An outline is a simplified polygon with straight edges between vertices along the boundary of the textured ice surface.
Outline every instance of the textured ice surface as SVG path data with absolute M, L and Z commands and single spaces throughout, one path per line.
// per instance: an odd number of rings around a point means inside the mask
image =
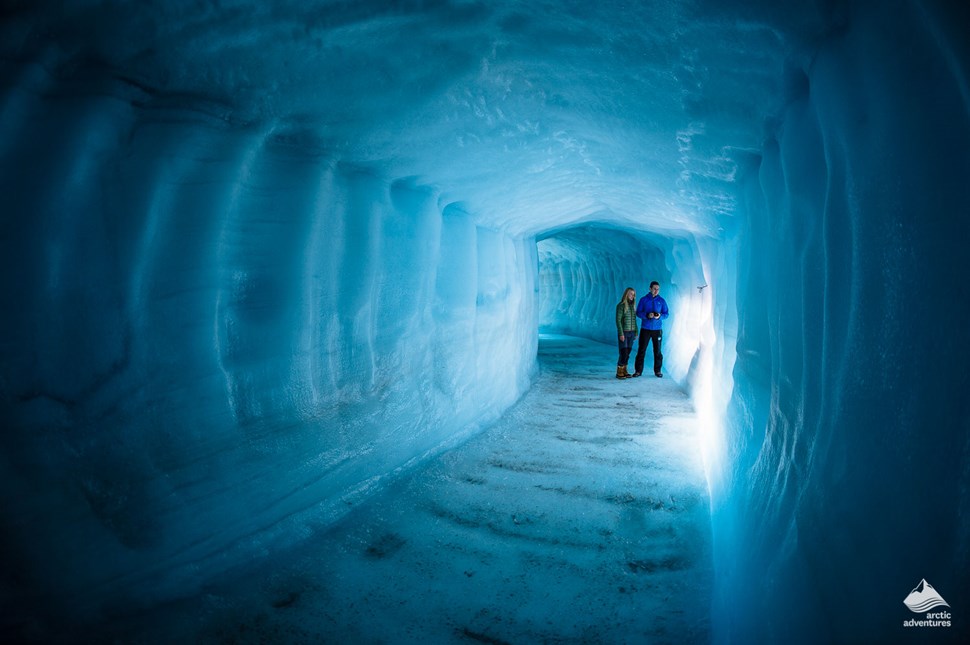
M 614 347 L 566 336 L 540 338 L 539 374 L 532 389 L 499 422 L 474 439 L 404 477 L 310 543 L 207 587 L 206 594 L 132 619 L 116 628 L 125 639 L 173 642 L 368 642 L 423 643 L 468 642 L 698 643 L 710 640 L 709 599 L 712 580 L 709 510 L 696 418 L 687 396 L 669 379 L 646 378 L 617 381 L 613 374 Z
M 970 598 L 970 432 L 965 255 L 970 167 L 969 19 L 961 3 L 908 0 L 804 3 L 648 0 L 635 2 L 421 0 L 152 2 L 5 2 L 0 30 L 0 469 L 3 628 L 21 637 L 103 622 L 197 594 L 213 580 L 306 541 L 404 472 L 473 436 L 530 389 L 539 327 L 606 340 L 620 289 L 660 279 L 673 313 L 665 330 L 668 377 L 691 392 L 711 494 L 716 576 L 711 636 L 729 642 L 898 641 L 908 611 L 900 600 L 923 578 L 948 599 Z M 966 633 L 965 621 L 938 638 Z
M 970 310 L 968 284 L 951 280 L 963 264 L 961 247 L 970 234 L 967 195 L 961 187 L 970 172 L 970 95 L 967 89 L 966 15 L 960 18 L 964 37 L 953 39 L 952 24 L 914 2 L 891 12 L 860 9 L 847 15 L 847 30 L 819 45 L 810 68 L 792 75 L 790 102 L 765 147 L 760 169 L 744 181 L 742 203 L 748 219 L 738 285 L 738 353 L 726 440 L 731 494 L 715 512 L 721 594 L 718 605 L 742 633 L 761 633 L 765 616 L 784 616 L 774 627 L 785 634 L 814 634 L 818 640 L 893 641 L 915 637 L 900 626 L 913 615 L 899 604 L 923 577 L 940 590 L 970 598 L 968 550 L 970 420 L 965 395 L 970 379 L 963 366 L 970 355 L 963 328 Z M 955 630 L 930 637 L 956 640 L 969 629 L 964 621 Z M 754 574 L 765 581 L 756 588 L 748 584 Z

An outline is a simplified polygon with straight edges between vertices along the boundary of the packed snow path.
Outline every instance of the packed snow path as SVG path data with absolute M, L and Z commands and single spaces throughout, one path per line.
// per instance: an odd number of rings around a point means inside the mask
M 565 336 L 542 336 L 539 348 L 540 373 L 533 388 L 491 429 L 401 479 L 357 509 L 322 536 L 311 538 L 304 547 L 210 593 L 196 605 L 199 633 L 187 636 L 225 642 L 454 643 L 684 643 L 708 641 L 711 570 L 708 499 L 699 452 L 696 420 L 687 397 L 670 378 L 615 379 L 615 348 Z

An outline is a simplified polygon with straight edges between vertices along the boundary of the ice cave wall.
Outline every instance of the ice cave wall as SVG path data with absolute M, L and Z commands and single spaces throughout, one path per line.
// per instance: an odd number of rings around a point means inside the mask
M 970 174 L 970 109 L 965 21 L 934 4 L 927 10 L 912 2 L 887 13 L 874 5 L 852 4 L 834 28 L 790 73 L 789 100 L 765 146 L 763 156 L 742 182 L 742 204 L 747 216 L 739 262 L 737 363 L 734 372 L 735 390 L 728 410 L 725 494 L 716 495 L 714 521 L 719 577 L 715 611 L 715 636 L 730 642 L 897 642 L 906 635 L 901 622 L 912 616 L 901 601 L 924 577 L 954 599 L 970 597 L 967 575 L 970 527 L 970 421 L 965 325 L 970 309 L 963 247 L 970 236 L 970 201 L 964 186 Z M 934 638 L 957 640 L 965 622 L 955 630 L 935 632 Z
M 51 98 L 23 88 L 8 94 L 0 186 L 8 201 L 2 223 L 2 392 L 5 573 L 26 605 L 83 616 L 87 600 L 150 602 L 187 593 L 209 574 L 333 519 L 355 498 L 399 469 L 472 434 L 518 398 L 528 385 L 536 351 L 535 242 L 479 227 L 457 204 L 441 203 L 439 194 L 408 179 L 388 180 L 365 167 L 346 165 L 324 155 L 302 133 L 233 127 L 191 106 L 133 109 L 123 86 L 91 84 L 92 91 Z
M 702 418 L 727 407 L 725 435 L 708 437 L 718 577 L 714 635 L 732 642 L 893 639 L 902 598 L 922 577 L 964 599 L 970 529 L 964 324 L 968 311 L 961 242 L 967 240 L 968 102 L 964 16 L 944 3 L 819 3 L 830 24 L 826 34 L 803 33 L 805 50 L 792 60 L 786 105 L 770 123 L 764 150 L 751 150 L 749 93 L 758 107 L 774 92 L 771 61 L 801 27 L 790 6 L 644 3 L 646 14 L 633 21 L 604 5 L 591 14 L 565 12 L 560 31 L 525 11 L 501 16 L 499 33 L 529 55 L 534 44 L 555 45 L 553 62 L 529 68 L 502 59 L 478 27 L 491 16 L 485 5 L 401 4 L 367 24 L 365 10 L 346 2 L 264 32 L 248 24 L 249 7 L 191 15 L 189 4 L 147 15 L 134 3 L 109 19 L 94 9 L 69 35 L 92 35 L 113 70 L 53 48 L 35 62 L 5 61 L 0 129 L 0 185 L 7 200 L 0 224 L 0 318 L 4 580 L 8 601 L 61 616 L 190 594 L 204 577 L 303 534 L 393 472 L 486 423 L 528 387 L 538 325 L 597 337 L 623 287 L 660 279 L 674 310 L 666 353 L 674 376 L 691 386 Z M 600 238 L 580 232 L 604 199 L 616 218 L 612 229 L 652 257 L 637 271 L 613 269 Z M 463 189 L 518 230 L 488 226 L 455 198 L 423 183 L 389 156 L 423 162 L 414 173 Z M 330 139 L 274 114 L 289 101 L 325 108 Z M 458 128 L 464 164 L 413 154 L 412 147 L 446 144 Z M 237 69 L 247 36 L 292 54 L 251 58 L 251 77 Z M 634 209 L 630 204 L 664 205 L 656 186 L 675 191 L 696 210 Z M 220 101 L 238 89 L 252 111 L 240 117 Z M 567 293 L 596 278 L 606 285 L 582 300 Z M 212 54 L 205 67 L 184 62 L 183 51 Z M 300 67 L 304 74 L 275 78 L 280 61 Z M 548 205 L 539 215 L 523 206 L 523 195 Z M 394 110 L 436 95 L 425 111 Z M 141 34 L 158 38 L 162 46 L 142 50 Z M 532 118 L 540 112 L 553 125 L 547 133 Z M 736 205 L 723 187 L 740 183 Z M 154 91 L 133 70 L 171 91 Z M 384 61 L 371 46 L 395 52 Z

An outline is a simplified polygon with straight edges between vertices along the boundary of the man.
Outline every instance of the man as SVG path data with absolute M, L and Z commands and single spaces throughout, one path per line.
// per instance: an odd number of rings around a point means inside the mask
M 659 296 L 660 286 L 658 282 L 654 281 L 650 283 L 650 293 L 639 300 L 636 315 L 643 321 L 639 335 L 638 346 L 635 362 L 635 373 L 631 376 L 638 377 L 642 375 L 647 344 L 652 338 L 654 361 L 654 373 L 656 377 L 662 378 L 661 370 L 663 357 L 661 351 L 662 329 L 662 321 L 668 317 L 669 313 L 666 301 Z

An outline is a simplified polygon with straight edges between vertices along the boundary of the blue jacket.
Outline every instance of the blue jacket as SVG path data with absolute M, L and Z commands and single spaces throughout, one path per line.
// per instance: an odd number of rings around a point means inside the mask
M 662 329 L 662 320 L 667 318 L 669 314 L 668 306 L 665 300 L 659 295 L 655 297 L 651 293 L 641 298 L 638 304 L 636 315 L 643 321 L 641 329 L 658 330 Z M 659 313 L 661 318 L 647 318 L 648 312 Z

